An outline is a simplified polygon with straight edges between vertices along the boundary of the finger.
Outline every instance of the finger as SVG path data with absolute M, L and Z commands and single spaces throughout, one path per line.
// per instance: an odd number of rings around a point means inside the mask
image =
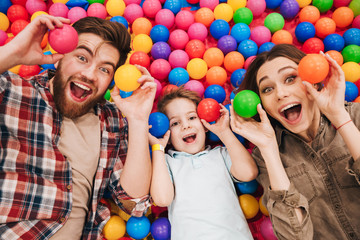
M 261 104 L 260 103 L 257 105 L 257 109 L 261 122 L 270 122 L 268 118 L 265 110 L 263 109 Z
M 157 84 L 154 82 L 144 82 L 141 86 L 140 88 L 143 89 L 155 89 L 157 88 Z
M 121 94 L 120 96 L 120 91 L 116 85 L 115 85 L 113 89 L 110 94 L 112 99 L 115 101 L 113 102 L 120 101 L 122 100 Z
M 63 54 L 55 53 L 56 54 L 44 55 L 41 63 L 39 64 L 53 64 L 57 62 L 65 56 Z
M 166 144 L 169 140 L 170 136 L 170 130 L 166 130 L 168 131 L 164 134 L 163 138 L 166 142 Z
M 308 82 L 304 81 L 303 82 L 303 83 L 305 86 L 310 95 L 316 99 L 318 97 L 319 93 L 313 86 L 313 85 Z
M 138 70 L 144 75 L 146 75 L 151 76 L 148 70 L 144 67 L 140 65 L 136 64 L 134 64 L 135 68 L 136 66 Z
M 200 120 L 204 126 L 205 127 L 208 129 L 211 128 L 211 124 L 210 124 L 205 120 L 204 119 L 200 119 Z

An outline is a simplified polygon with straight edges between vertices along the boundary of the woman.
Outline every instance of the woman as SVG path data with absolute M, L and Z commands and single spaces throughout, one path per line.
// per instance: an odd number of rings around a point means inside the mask
M 360 188 L 359 184 L 360 168 L 360 103 L 345 103 L 345 78 L 341 68 L 333 59 L 326 55 L 330 68 L 329 74 L 324 83 L 324 87 L 320 84 L 313 85 L 300 79 L 298 72 L 298 63 L 306 55 L 291 44 L 275 45 L 270 51 L 259 54 L 249 67 L 242 84 L 238 90 L 249 89 L 259 94 L 262 104 L 257 107 L 259 115 L 257 120 L 240 118 L 231 107 L 231 124 L 233 131 L 243 136 L 256 145 L 253 151 L 253 155 L 259 168 L 259 175 L 257 179 L 264 188 L 263 202 L 269 212 L 276 236 L 280 239 L 360 239 Z

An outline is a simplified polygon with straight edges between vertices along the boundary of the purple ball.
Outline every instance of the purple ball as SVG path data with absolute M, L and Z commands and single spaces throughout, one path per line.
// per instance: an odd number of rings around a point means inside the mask
M 226 36 L 222 36 L 218 41 L 217 46 L 224 54 L 225 55 L 230 52 L 233 51 L 235 51 L 237 47 L 237 42 L 235 38 L 230 35 L 224 35 Z
M 165 42 L 159 41 L 161 42 L 158 42 L 154 43 L 151 49 L 151 54 L 154 59 L 163 59 L 167 60 L 168 59 L 171 52 L 171 49 L 169 45 Z
M 171 227 L 170 223 L 168 219 L 163 217 L 159 217 L 161 218 L 156 219 L 151 226 L 151 233 L 155 240 L 166 240 L 170 239 L 171 233 Z
M 282 16 L 286 19 L 291 19 L 295 17 L 298 14 L 299 10 L 299 5 L 297 1 L 295 0 L 284 0 L 280 5 L 280 12 Z

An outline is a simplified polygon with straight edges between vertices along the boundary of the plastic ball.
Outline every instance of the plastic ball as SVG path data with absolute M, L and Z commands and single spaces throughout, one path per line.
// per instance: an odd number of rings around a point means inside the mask
M 264 12 L 266 8 L 266 1 L 264 0 L 248 0 L 247 3 L 246 7 L 250 9 L 252 12 L 254 17 L 258 17 L 262 15 Z
M 355 17 L 352 23 L 352 28 L 355 28 L 360 29 L 360 15 L 359 15 Z
M 319 54 L 307 54 L 306 56 L 301 59 L 298 65 L 298 72 L 300 77 L 303 81 L 307 81 L 311 83 L 312 84 L 318 83 L 322 81 L 327 77 L 329 70 L 329 64 L 325 57 Z
M 29 16 L 28 12 L 27 11 L 24 6 L 20 5 L 13 5 L 9 7 L 7 12 L 7 16 L 10 22 L 13 22 L 19 19 L 26 20 L 28 20 Z
M 360 1 L 358 0 L 352 0 L 348 6 L 353 12 L 355 17 L 359 15 L 360 15 Z
M 266 216 L 269 216 L 269 213 L 267 209 L 263 203 L 262 198 L 263 200 L 263 194 L 259 199 L 259 207 L 262 214 Z
M 299 18 L 300 22 L 308 22 L 313 24 L 317 23 L 316 22 L 320 17 L 320 11 L 314 6 L 307 6 L 303 8 L 302 8 L 299 14 Z
M 230 35 L 234 37 L 236 39 L 237 43 L 239 43 L 244 40 L 249 39 L 251 35 L 251 33 L 250 29 L 248 25 L 244 23 L 238 23 L 234 25 L 233 26 L 231 29 Z
M 50 15 L 55 16 L 67 18 L 68 13 L 69 9 L 68 8 L 64 3 L 58 2 L 53 4 L 49 7 L 49 11 L 48 11 Z
M 150 36 L 153 42 L 160 42 L 158 41 L 167 42 L 169 39 L 170 33 L 167 27 L 163 25 L 159 24 L 154 26 L 153 26 L 151 30 L 150 31 Z
M 356 98 L 353 102 L 357 102 L 360 103 L 360 96 Z
M 174 29 L 170 34 L 170 36 L 168 42 L 173 49 L 184 49 L 189 40 L 189 37 L 187 33 L 183 30 L 179 29 Z
M 24 6 L 26 5 L 26 1 L 28 0 L 11 0 L 12 4 L 16 4 Z M 56 0 L 58 1 L 54 0 L 53 0 L 54 3 L 57 2 L 62 0 Z M 67 1 L 69 0 L 65 0 Z
M 326 51 L 333 50 L 340 51 L 344 48 L 345 42 L 345 41 L 342 36 L 336 33 L 326 36 L 324 40 L 323 39 L 324 46 L 324 50 Z
M 293 19 L 298 13 L 300 8 L 298 2 L 295 0 L 284 0 L 280 5 L 280 12 L 282 16 L 286 19 Z
M 162 9 L 158 11 L 155 17 L 155 23 L 163 25 L 169 29 L 170 29 L 173 27 L 175 20 L 175 16 L 173 12 L 168 9 Z
M 354 62 L 345 62 L 341 67 L 343 71 L 345 76 L 345 80 L 351 82 L 356 82 L 359 78 L 360 80 L 360 65 Z
M 166 0 L 163 6 L 164 9 L 168 9 L 174 13 L 175 16 L 181 9 L 181 1 L 179 0 Z
M 312 3 L 312 5 L 318 8 L 320 12 L 320 13 L 324 13 L 331 9 L 331 8 L 333 4 L 333 0 L 313 0 Z
M 206 41 L 205 40 L 208 35 L 208 31 L 205 25 L 201 23 L 194 23 L 190 25 L 187 31 L 188 35 L 190 40 L 194 39 L 198 39 L 202 41 Z
M 193 14 L 189 11 L 185 10 L 181 10 L 176 16 L 175 19 L 175 23 L 178 29 L 181 29 L 186 31 L 190 28 L 188 27 L 193 24 L 195 20 L 195 18 Z
M 149 53 L 151 50 L 153 43 L 151 39 L 148 35 L 144 34 L 137 34 L 133 39 L 133 41 L 132 46 L 134 51 L 142 51 L 146 53 Z
M 250 39 L 254 41 L 258 46 L 261 46 L 263 43 L 268 42 L 271 40 L 271 33 L 269 29 L 264 26 L 256 26 L 258 27 L 254 27 L 251 31 Z
M 125 222 L 121 217 L 116 215 L 112 215 L 109 220 L 105 225 L 102 232 L 104 236 L 107 240 L 116 240 L 124 236 L 126 231 L 126 226 Z
M 135 35 L 142 34 L 150 35 L 150 33 L 152 29 L 152 24 L 148 19 L 144 17 L 140 17 L 140 18 L 135 19 L 131 27 L 132 31 Z M 165 43 L 167 40 L 166 38 Z
M 225 55 L 230 52 L 235 51 L 237 47 L 237 43 L 235 39 L 235 38 L 230 35 L 224 35 L 226 36 L 222 36 L 218 41 L 217 46 L 224 54 Z
M 163 113 L 159 112 L 154 112 L 150 114 L 148 122 L 151 127 L 149 130 L 150 134 L 154 135 L 153 136 L 158 138 L 163 136 L 169 129 L 169 120 L 167 116 Z
M 270 51 L 272 48 L 273 47 L 275 46 L 275 43 L 271 42 L 267 42 L 263 44 L 259 47 L 258 51 L 258 55 L 259 54 L 266 51 Z
M 130 237 L 134 238 L 135 239 L 142 239 L 148 235 L 150 231 L 150 224 L 151 226 L 149 219 L 145 216 L 140 217 L 136 217 L 132 216 L 133 217 L 130 217 L 126 224 L 126 230 Z
M 48 41 L 52 48 L 57 52 L 63 54 L 68 53 L 74 50 L 76 47 L 78 43 L 78 36 L 77 32 L 72 26 L 65 24 L 64 24 L 62 28 L 57 28 L 50 31 L 48 37 Z
M 152 46 L 151 51 L 151 55 L 154 59 L 158 59 L 161 58 L 167 60 L 171 52 L 171 49 L 169 45 L 165 42 L 157 42 Z
M 359 91 L 356 85 L 352 82 L 346 81 L 345 84 L 346 82 L 345 95 L 345 100 L 349 102 L 351 102 L 355 100 L 358 96 L 359 95 Z
M 187 53 L 183 50 L 178 50 L 180 49 L 176 50 L 175 50 L 170 53 L 168 60 L 172 68 L 181 67 L 185 69 L 189 61 L 189 57 Z
M 188 72 L 183 68 L 175 68 L 171 70 L 168 77 L 169 81 L 169 83 L 174 85 L 179 86 L 186 84 L 189 80 L 190 79 L 189 76 Z
M 199 81 L 197 80 L 191 80 L 187 82 L 184 86 L 184 88 L 189 90 L 192 91 L 196 92 L 199 96 L 200 97 L 202 98 L 205 91 L 204 85 Z
M 303 51 L 308 54 L 309 53 L 319 53 L 320 51 L 324 51 L 324 45 L 323 41 L 318 38 L 314 37 L 315 38 L 310 38 L 304 42 L 303 46 L 302 47 L 302 51 Z
M 106 9 L 107 13 L 111 16 L 123 16 L 125 9 L 126 6 L 123 0 L 108 0 L 106 4 Z
M 281 14 L 274 12 L 266 16 L 265 20 L 264 21 L 264 26 L 268 28 L 271 32 L 272 33 L 276 32 L 276 31 L 280 30 L 284 27 L 285 23 L 284 17 Z
M 18 72 L 19 76 L 20 76 L 24 78 L 36 75 L 41 71 L 40 67 L 37 65 L 21 65 L 19 69 L 19 74 Z
M 45 13 L 47 9 L 46 4 L 44 1 L 40 0 L 27 0 L 25 7 L 26 7 L 27 12 L 31 15 L 37 11 L 45 11 Z
M 41 65 L 42 69 L 56 69 L 54 64 L 43 64 Z M 48 51 L 44 52 L 44 55 L 51 55 L 52 54 L 51 51 Z
M 87 17 L 87 13 L 86 10 L 80 7 L 75 7 L 71 8 L 68 12 L 68 14 L 67 18 L 70 19 L 71 23 L 73 23 L 80 19 Z
M 204 7 L 199 9 L 195 12 L 194 19 L 195 17 L 195 22 L 198 22 L 203 24 L 207 27 L 210 27 L 215 18 L 213 11 L 211 9 Z
M 315 23 L 316 35 L 321 38 L 325 38 L 326 36 L 330 34 L 335 33 L 336 27 L 335 21 L 330 18 L 326 17 L 322 17 L 324 18 L 321 18 Z
M 128 23 L 126 19 L 122 16 L 115 16 L 111 18 L 110 21 L 115 22 L 116 22 L 123 24 L 127 29 L 128 27 Z
M 341 53 L 337 51 L 333 50 L 329 50 L 331 51 L 327 51 L 326 54 L 327 54 L 338 63 L 339 66 L 342 66 L 343 62 L 343 57 Z
M 156 79 L 154 79 L 154 81 L 157 85 L 156 93 L 155 95 L 155 99 L 158 99 L 161 94 L 163 88 L 160 81 Z
M 246 219 L 250 219 L 256 216 L 259 210 L 259 204 L 255 197 L 249 194 L 243 194 L 239 196 L 239 199 L 240 205 Z
M 193 39 L 188 42 L 185 47 L 185 50 L 188 55 L 190 59 L 197 58 L 202 58 L 204 54 L 205 50 L 205 45 L 203 41 L 197 39 Z
M 206 74 L 206 82 L 211 85 L 212 84 L 216 84 L 222 86 L 224 85 L 227 80 L 227 73 L 225 69 L 219 66 L 214 66 L 210 68 L 209 69 Z
M 265 217 L 260 224 L 260 232 L 264 239 L 265 240 L 277 240 L 277 238 L 274 233 L 271 221 L 269 217 Z
M 354 62 L 359 63 L 360 61 L 360 46 L 356 45 L 348 45 L 343 49 L 341 53 L 343 57 L 344 62 Z
M 246 0 L 227 0 L 227 3 L 232 7 L 234 12 L 238 9 L 246 6 Z
M 168 84 L 163 87 L 161 95 L 163 96 L 167 94 L 172 92 L 174 90 L 178 89 L 178 86 L 170 84 Z
M 215 47 L 211 47 L 206 50 L 203 56 L 203 60 L 206 62 L 208 67 L 210 68 L 214 66 L 220 66 L 223 64 L 224 60 L 224 55 L 223 53 L 220 49 Z
M 231 74 L 230 81 L 231 83 L 234 88 L 238 88 L 242 82 L 244 78 L 246 71 L 245 69 L 237 69 Z
M 275 44 L 293 44 L 293 38 L 290 32 L 286 30 L 282 29 L 277 31 L 272 35 L 271 42 L 273 42 Z
M 202 79 L 206 75 L 208 68 L 207 64 L 206 63 L 203 59 L 198 58 L 194 58 L 189 61 L 186 68 L 188 72 L 190 77 L 193 79 Z
M 151 226 L 151 233 L 155 240 L 166 240 L 170 239 L 171 233 L 171 227 L 170 223 L 168 219 L 164 217 L 160 217 L 153 222 Z
M 242 90 L 236 94 L 234 99 L 233 102 L 234 111 L 240 116 L 246 118 L 248 118 L 252 117 L 257 114 L 257 105 L 260 103 L 260 99 L 258 95 L 254 92 L 250 90 Z
M 125 4 L 127 5 L 132 4 L 136 4 L 140 5 L 141 4 L 141 0 L 124 0 Z
M 136 90 L 140 85 L 137 81 L 142 75 L 142 73 L 133 65 L 129 64 L 125 64 L 121 66 L 115 71 L 114 78 L 116 86 L 121 90 L 126 92 L 130 92 Z
M 256 57 L 255 55 L 253 56 L 252 56 L 246 59 L 244 65 L 244 69 L 247 70 L 249 66 Z
M 207 138 L 211 141 L 214 142 L 219 142 L 221 141 L 219 137 L 217 135 L 210 131 L 209 131 L 205 134 L 207 134 Z M 211 122 L 210 124 L 212 124 Z
M 265 0 L 266 2 L 266 7 L 270 9 L 275 9 L 279 7 L 282 2 L 282 0 Z
M 0 46 L 3 46 L 8 38 L 8 36 L 5 31 L 1 30 L 0 31 Z
M 150 66 L 150 72 L 153 77 L 159 80 L 165 80 L 168 76 L 171 70 L 171 67 L 168 61 L 164 59 L 157 59 L 153 61 Z
M 221 3 L 215 7 L 214 12 L 215 19 L 222 19 L 226 21 L 226 22 L 230 22 L 232 20 L 233 14 L 233 10 L 231 6 L 229 4 L 225 3 Z
M 106 18 L 108 14 L 106 10 L 106 8 L 103 4 L 99 3 L 94 3 L 90 5 L 87 10 L 87 14 L 88 16 L 97 17 L 103 19 L 105 19 Z
M 135 64 L 140 65 L 146 68 L 148 68 L 150 65 L 150 59 L 149 55 L 144 52 L 140 51 L 135 51 L 135 52 L 131 54 L 129 61 L 130 64 L 135 65 Z
M 10 22 L 7 16 L 1 12 L 0 13 L 0 30 L 7 32 L 6 31 L 8 30 L 10 23 Z
M 351 1 L 352 0 L 334 0 L 334 1 L 333 5 L 336 9 L 344 6 L 348 6 Z
M 215 39 L 219 39 L 223 36 L 228 35 L 230 31 L 230 27 L 229 23 L 222 19 L 218 19 L 218 20 L 213 21 L 210 26 L 209 31 L 210 29 L 210 33 Z
M 143 3 L 142 7 L 144 12 L 144 15 L 149 18 L 155 18 L 156 15 L 158 11 L 162 9 L 162 6 L 159 0 L 145 0 Z
M 36 12 L 31 16 L 30 21 L 32 21 L 37 17 L 41 15 L 50 15 L 46 12 L 42 11 L 38 11 Z
M 29 22 L 25 20 L 19 19 L 12 23 L 10 29 L 12 34 L 15 36 L 25 28 L 29 23 Z
M 343 37 L 345 41 L 345 45 L 350 45 L 352 44 L 360 46 L 360 29 L 356 28 L 350 28 L 343 33 Z
M 128 5 L 127 5 L 124 11 L 124 13 L 123 15 L 128 22 L 132 24 L 135 20 L 136 19 L 144 16 L 144 13 L 142 7 L 137 4 L 130 4 Z
M 94 3 L 97 3 L 104 4 L 104 1 L 106 0 L 87 0 L 90 5 Z
M 308 22 L 305 21 L 298 24 L 295 29 L 295 35 L 298 41 L 302 43 L 309 39 L 314 37 L 316 32 L 315 27 L 312 23 Z
M 219 5 L 219 0 L 200 0 L 199 3 L 199 5 L 201 8 L 204 7 L 211 9 L 212 11 L 216 8 L 215 7 Z
M 245 7 L 243 7 L 236 10 L 233 16 L 233 19 L 234 23 L 244 23 L 248 25 L 252 22 L 253 18 L 253 15 L 250 9 Z
M 258 48 L 257 44 L 254 41 L 250 40 L 243 40 L 239 45 L 237 50 L 242 54 L 245 59 L 251 56 L 255 56 L 257 54 Z
M 233 72 L 238 69 L 242 68 L 244 65 L 245 60 L 243 56 L 240 52 L 236 51 L 235 51 L 228 53 L 224 58 L 224 66 L 226 70 L 232 73 Z
M 300 8 L 301 9 L 307 6 L 311 3 L 312 0 L 297 0 L 298 3 Z
M 238 190 L 243 194 L 253 194 L 257 189 L 259 184 L 258 183 L 255 179 L 254 180 L 247 182 L 236 182 L 235 185 Z
M 211 98 L 203 98 L 199 103 L 197 107 L 197 113 L 200 119 L 203 119 L 208 122 L 212 122 L 216 120 L 220 117 L 220 110 L 221 108 L 218 102 L 215 100 Z
M 337 27 L 342 28 L 349 26 L 352 22 L 354 18 L 354 14 L 352 10 L 350 8 L 346 7 L 342 7 L 335 9 L 335 10 L 332 15 L 332 19 L 333 19 Z

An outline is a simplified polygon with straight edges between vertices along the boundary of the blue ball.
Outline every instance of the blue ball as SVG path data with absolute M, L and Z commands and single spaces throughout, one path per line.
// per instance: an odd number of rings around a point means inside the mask
M 324 51 L 326 52 L 331 50 L 335 50 L 339 52 L 341 52 L 345 45 L 345 41 L 343 37 L 341 35 L 334 33 L 335 34 L 330 34 L 324 38 L 323 42 L 324 44 Z
M 222 86 L 215 84 L 213 84 L 209 86 L 205 89 L 204 96 L 204 98 L 210 98 L 214 99 L 219 103 L 223 103 L 226 97 L 226 93 L 224 88 Z
M 233 90 L 230 95 L 230 100 L 233 100 L 235 97 L 236 95 Z
M 238 88 L 242 82 L 244 78 L 246 71 L 245 69 L 236 69 L 231 75 L 230 79 L 231 83 L 234 88 Z
M 255 192 L 257 190 L 258 186 L 258 182 L 255 180 L 251 180 L 253 181 L 245 182 L 236 182 L 235 184 L 238 190 L 243 194 L 251 194 Z
M 257 55 L 258 47 L 256 43 L 252 40 L 245 40 L 241 42 L 238 47 L 238 50 L 244 57 L 246 59 L 249 57 Z
M 190 78 L 188 72 L 183 68 L 178 67 L 171 70 L 168 77 L 169 83 L 174 85 L 179 86 L 186 84 L 189 80 Z
M 284 0 L 280 5 L 280 12 L 282 16 L 286 19 L 291 19 L 295 17 L 298 14 L 299 10 L 299 5 L 297 1 L 295 0 Z
M 237 23 L 231 28 L 230 35 L 234 37 L 237 42 L 238 43 L 239 43 L 244 40 L 249 39 L 251 35 L 251 31 L 248 25 L 244 23 Z
M 167 27 L 159 24 L 160 25 L 155 25 L 150 31 L 150 37 L 154 43 L 159 42 L 167 42 L 169 38 L 170 34 L 170 33 Z
M 225 56 L 228 53 L 237 49 L 237 42 L 234 37 L 233 37 L 230 35 L 224 35 L 226 36 L 222 36 L 218 41 L 217 46 L 224 54 Z
M 135 239 L 142 239 L 146 237 L 149 234 L 150 230 L 150 225 L 151 225 L 149 220 L 146 216 L 138 217 L 131 216 L 127 222 L 126 225 L 126 230 L 129 236 Z
M 207 137 L 210 141 L 214 142 L 218 142 L 221 141 L 219 137 L 217 135 L 210 131 L 207 132 Z
M 263 52 L 270 51 L 275 45 L 274 43 L 270 42 L 266 42 L 264 43 L 260 46 L 258 50 L 258 54 L 262 53 Z
M 154 112 L 150 114 L 149 119 L 149 125 L 153 126 L 149 129 L 150 134 L 154 135 L 153 136 L 158 138 L 163 136 L 169 129 L 169 121 L 168 117 L 164 114 L 160 112 Z
M 174 13 L 175 16 L 181 9 L 182 0 L 181 2 L 181 0 L 166 0 L 163 6 L 163 9 L 168 9 Z
M 128 27 L 128 23 L 126 19 L 124 17 L 120 16 L 115 16 L 111 18 L 110 21 L 113 22 L 117 22 L 123 24 L 127 29 Z
M 161 217 L 159 218 L 158 218 L 152 223 L 151 228 L 151 234 L 155 240 L 169 240 L 171 235 L 171 225 L 168 219 L 169 218 Z
M 210 29 L 210 33 L 215 39 L 219 39 L 223 36 L 228 35 L 230 31 L 230 27 L 229 23 L 222 19 L 218 19 L 214 21 L 213 21 L 210 26 L 209 31 Z
M 11 1 L 9 0 L 1 0 L 0 3 L 0 12 L 4 13 L 6 16 L 9 7 L 13 5 Z
M 356 45 L 360 46 L 360 29 L 356 28 L 350 28 L 343 33 L 343 37 L 345 41 L 345 45 Z
M 49 69 L 53 69 L 55 70 L 56 68 L 54 64 L 43 64 L 40 66 L 44 69 L 42 70 Z M 51 51 L 47 51 L 42 54 L 46 55 L 52 55 L 52 52 Z
M 358 89 L 355 83 L 347 81 L 346 80 L 345 98 L 346 101 L 351 102 L 353 101 L 358 97 L 359 93 Z
M 273 9 L 275 9 L 279 7 L 283 0 L 265 0 L 266 4 L 266 8 Z
M 309 39 L 314 37 L 315 35 L 315 28 L 313 24 L 309 22 L 302 22 L 298 24 L 295 29 L 295 35 L 298 41 L 302 43 Z
M 155 59 L 163 59 L 168 60 L 168 58 L 171 52 L 171 49 L 168 43 L 160 41 L 155 43 L 154 43 L 151 49 L 151 56 Z
M 120 95 L 122 98 L 126 98 L 131 96 L 133 92 L 133 91 L 128 92 L 120 90 Z

